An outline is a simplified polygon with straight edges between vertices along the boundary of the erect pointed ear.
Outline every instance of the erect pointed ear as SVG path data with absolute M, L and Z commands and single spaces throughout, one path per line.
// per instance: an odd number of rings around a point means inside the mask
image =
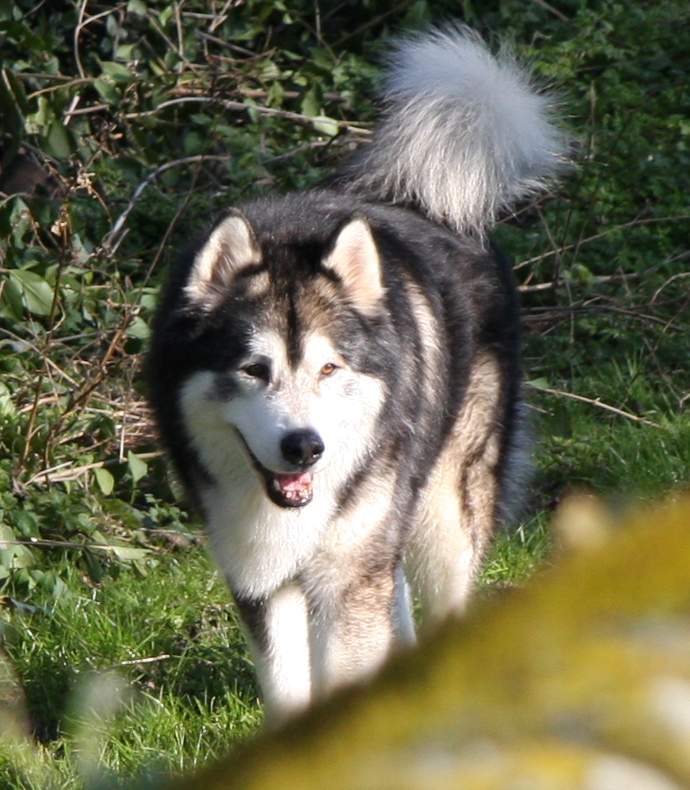
M 237 210 L 233 209 L 213 230 L 205 243 L 196 254 L 185 292 L 190 301 L 211 307 L 224 292 L 237 272 L 243 268 L 260 262 L 260 251 L 253 232 L 246 218 Z
M 385 291 L 383 284 L 379 255 L 369 224 L 364 217 L 354 217 L 337 232 L 333 245 L 322 262 L 323 266 L 338 276 L 356 307 L 365 315 L 373 315 L 379 307 Z

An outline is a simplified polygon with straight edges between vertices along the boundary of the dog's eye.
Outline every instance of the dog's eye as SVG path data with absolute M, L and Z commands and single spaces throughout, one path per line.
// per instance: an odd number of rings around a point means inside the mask
M 327 363 L 321 368 L 320 373 L 321 377 L 328 377 L 334 374 L 339 367 L 333 363 Z
M 252 378 L 260 379 L 267 382 L 270 377 L 270 371 L 269 366 L 263 363 L 251 363 L 241 368 L 241 371 L 246 375 Z

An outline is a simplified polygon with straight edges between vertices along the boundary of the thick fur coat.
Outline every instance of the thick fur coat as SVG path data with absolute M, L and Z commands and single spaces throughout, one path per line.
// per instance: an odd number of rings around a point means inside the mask
M 431 622 L 462 609 L 496 523 L 513 505 L 525 465 L 525 434 L 520 388 L 518 303 L 510 265 L 485 239 L 496 214 L 554 177 L 562 160 L 564 137 L 550 121 L 548 97 L 538 94 L 510 57 L 494 58 L 474 33 L 457 27 L 399 42 L 389 63 L 383 118 L 370 144 L 344 164 L 325 188 L 259 200 L 229 211 L 178 264 L 160 302 L 148 365 L 151 400 L 164 444 L 184 485 L 206 521 L 213 550 L 245 622 L 268 712 L 278 719 L 342 684 L 370 675 L 396 646 L 415 640 L 407 580 L 412 583 Z

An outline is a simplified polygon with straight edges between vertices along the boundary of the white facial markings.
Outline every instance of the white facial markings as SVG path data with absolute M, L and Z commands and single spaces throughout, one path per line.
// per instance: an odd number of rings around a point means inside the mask
M 308 377 L 318 386 L 327 378 L 332 377 L 325 373 L 324 369 L 329 365 L 334 365 L 335 369 L 331 375 L 346 367 L 346 363 L 329 338 L 321 334 L 311 333 L 305 337 L 303 344 L 303 354 L 301 363 L 298 369 L 302 368 Z
M 287 473 L 295 470 L 284 458 L 281 451 L 281 441 L 288 432 L 310 429 L 319 434 L 326 447 L 323 458 L 313 467 L 315 472 L 327 465 L 333 451 L 346 436 L 346 432 L 340 429 L 345 405 L 348 425 L 356 424 L 360 404 L 348 394 L 354 388 L 349 383 L 358 376 L 349 369 L 331 341 L 324 334 L 312 333 L 304 338 L 302 355 L 296 368 L 289 365 L 286 341 L 275 331 L 265 330 L 256 333 L 251 339 L 244 373 L 239 376 L 240 391 L 221 406 L 224 419 L 239 430 L 255 457 L 270 471 Z M 261 360 L 270 367 L 270 377 L 268 381 L 247 374 L 255 360 Z
M 187 432 L 204 465 L 214 476 L 221 474 L 224 480 L 231 483 L 242 482 L 251 487 L 253 480 L 257 491 L 259 490 L 259 481 L 247 462 L 246 455 L 236 434 L 223 418 L 222 411 L 222 403 L 217 399 L 215 376 L 211 371 L 201 371 L 192 375 L 180 390 L 180 407 Z
M 247 363 L 257 360 L 265 361 L 269 363 L 271 375 L 270 379 L 273 384 L 281 381 L 289 370 L 288 356 L 286 344 L 280 334 L 273 330 L 264 330 L 259 332 L 255 332 L 250 339 L 248 346 Z
M 229 427 L 236 428 L 257 460 L 268 470 L 275 473 L 290 473 L 296 470 L 282 455 L 281 440 L 292 431 L 311 430 L 317 433 L 325 446 L 323 457 L 312 467 L 315 474 L 328 466 L 332 460 L 341 458 L 344 449 L 358 444 L 358 437 L 371 431 L 383 397 L 381 381 L 351 369 L 328 337 L 321 333 L 314 332 L 304 336 L 301 359 L 294 368 L 289 363 L 286 341 L 274 330 L 259 331 L 251 338 L 247 355 L 235 377 L 237 387 L 227 399 L 218 399 L 218 387 L 214 387 L 214 374 L 207 372 L 197 373 L 187 382 L 182 393 L 183 411 L 195 437 L 203 434 L 209 438 L 206 443 L 218 448 L 212 455 L 217 456 L 222 447 L 237 443 L 228 439 Z M 271 371 L 268 380 L 251 374 L 258 360 Z
M 276 332 L 256 332 L 250 352 L 268 357 L 275 375 L 275 386 L 230 373 L 235 384 L 222 399 L 214 372 L 203 370 L 192 375 L 181 389 L 180 406 L 187 435 L 214 483 L 202 491 L 212 547 L 234 590 L 248 596 L 265 595 L 293 576 L 299 565 L 313 551 L 334 513 L 338 493 L 352 471 L 365 461 L 372 447 L 372 437 L 385 396 L 383 381 L 349 368 L 325 335 L 313 333 L 305 338 L 302 358 L 294 371 L 288 364 L 286 345 Z M 324 455 L 312 468 L 314 472 L 313 500 L 302 508 L 280 508 L 272 503 L 238 436 L 238 430 L 256 458 L 270 471 L 279 472 L 287 466 L 280 452 L 280 442 L 286 431 L 308 427 L 317 432 L 325 445 Z M 328 362 L 341 366 L 330 376 L 323 377 L 319 373 Z

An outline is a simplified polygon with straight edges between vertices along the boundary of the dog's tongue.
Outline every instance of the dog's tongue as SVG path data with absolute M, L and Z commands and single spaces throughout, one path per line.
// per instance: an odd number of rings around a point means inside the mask
M 293 474 L 275 474 L 275 478 L 281 490 L 286 493 L 290 492 L 301 493 L 307 493 L 311 490 L 313 475 L 309 472 L 302 472 Z
M 275 493 L 278 494 L 281 500 L 278 504 L 284 506 L 301 507 L 307 504 L 311 501 L 313 493 L 312 485 L 313 483 L 313 476 L 311 472 L 291 473 L 293 474 L 278 473 L 274 473 L 271 479 L 270 484 Z

